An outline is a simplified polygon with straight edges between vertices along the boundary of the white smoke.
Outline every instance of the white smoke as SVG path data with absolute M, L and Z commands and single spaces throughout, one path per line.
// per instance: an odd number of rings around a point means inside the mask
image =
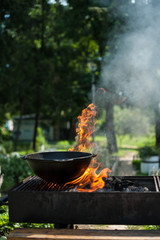
M 119 37 L 117 41 L 117 45 L 118 47 L 115 54 L 108 60 L 107 56 L 103 67 L 102 76 L 102 80 L 101 85 L 105 86 L 109 90 L 113 90 L 118 93 L 122 92 L 124 96 L 127 96 L 130 103 L 136 104 L 139 106 L 153 106 L 156 101 L 160 101 L 160 5 L 155 5 L 151 3 L 155 0 L 149 1 L 140 0 L 133 3 L 129 4 L 121 9 L 121 13 L 127 9 L 128 13 L 128 17 L 125 28 L 128 29 L 122 34 L 119 33 Z

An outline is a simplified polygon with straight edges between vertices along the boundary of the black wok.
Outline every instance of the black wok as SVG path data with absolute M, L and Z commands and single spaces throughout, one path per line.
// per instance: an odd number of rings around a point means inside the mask
M 26 159 L 29 165 L 36 175 L 49 182 L 60 183 L 65 183 L 73 180 L 81 176 L 85 171 L 88 167 L 90 163 L 92 158 L 96 156 L 89 153 L 81 152 L 73 152 L 69 151 L 67 152 L 43 152 L 31 154 L 26 155 L 21 158 Z

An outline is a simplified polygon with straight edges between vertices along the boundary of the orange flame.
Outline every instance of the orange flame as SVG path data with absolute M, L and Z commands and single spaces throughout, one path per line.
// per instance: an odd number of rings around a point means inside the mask
M 121 101 L 120 103 L 124 103 L 122 102 L 126 101 L 127 97 L 124 97 Z
M 88 139 L 92 134 L 95 130 L 95 122 L 96 124 L 95 118 L 97 111 L 96 113 L 96 108 L 94 104 L 92 102 L 89 106 L 82 111 L 82 115 L 77 117 L 79 122 L 78 127 L 76 130 L 78 137 L 78 143 L 71 149 L 68 150 L 71 151 L 81 151 L 81 153 L 84 149 L 88 149 L 91 148 L 92 144 L 92 143 L 88 141 Z
M 107 91 L 103 88 L 98 88 L 97 91 L 101 92 L 101 91 L 105 94 Z
M 73 184 L 71 185 L 76 185 L 77 188 L 76 191 L 81 192 L 92 192 L 98 190 L 96 189 L 100 189 L 104 188 L 105 184 L 103 178 L 108 178 L 108 173 L 112 172 L 111 171 L 110 169 L 106 168 L 104 168 L 98 175 L 96 172 L 98 169 L 100 165 L 100 163 L 96 162 L 95 158 L 91 163 L 90 165 L 83 175 L 76 179 L 70 182 L 66 183 L 64 187 L 65 187 L 68 185 Z M 96 165 L 98 166 L 93 166 Z
M 72 181 L 65 184 L 64 187 L 71 184 L 76 185 L 77 189 L 76 190 L 80 192 L 91 192 L 104 188 L 105 184 L 105 183 L 102 178 L 108 178 L 108 173 L 112 171 L 108 168 L 104 168 L 98 175 L 96 172 L 100 166 L 100 163 L 97 162 L 95 158 L 94 158 L 91 163 L 90 165 L 83 175 L 76 179 Z M 68 150 L 71 151 L 83 151 L 84 149 L 88 149 L 92 146 L 92 142 L 91 144 L 88 139 L 95 130 L 95 126 L 96 122 L 95 118 L 97 113 L 95 108 L 96 108 L 94 104 L 92 102 L 87 108 L 82 111 L 82 115 L 78 117 L 78 121 L 79 121 L 78 127 L 76 131 L 78 135 L 78 141 L 76 145 L 71 149 Z

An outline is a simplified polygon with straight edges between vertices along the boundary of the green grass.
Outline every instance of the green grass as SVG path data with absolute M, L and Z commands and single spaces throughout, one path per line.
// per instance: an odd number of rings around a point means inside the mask
M 107 140 L 106 141 L 106 136 L 95 136 L 95 142 L 102 144 L 104 146 L 106 146 Z
M 129 225 L 127 226 L 128 230 L 144 230 L 144 226 L 140 225 Z
M 154 146 L 155 144 L 155 137 L 154 135 L 138 137 L 130 137 L 129 135 L 125 135 L 123 136 L 116 136 L 117 140 L 118 148 L 119 149 L 118 153 L 114 154 L 115 155 L 121 156 L 125 156 L 127 153 L 135 151 L 135 155 L 137 150 L 137 149 L 144 146 Z M 69 141 L 66 140 L 62 141 L 58 141 L 52 144 L 48 144 L 47 148 L 44 150 L 49 150 L 54 149 L 58 151 L 66 151 L 71 148 L 75 145 L 75 141 Z M 95 135 L 95 142 L 97 146 L 98 149 L 105 148 L 107 148 L 107 143 L 106 136 L 104 135 L 99 136 Z M 18 152 L 22 155 L 33 152 L 33 151 L 29 145 L 29 144 L 20 143 L 18 147 Z
M 160 230 L 160 226 L 158 225 L 129 225 L 128 228 L 128 230 Z
M 155 136 L 153 135 L 144 136 L 134 137 L 130 137 L 129 135 L 126 135 L 122 136 L 116 136 L 117 140 L 118 150 L 118 152 L 113 155 L 124 156 L 130 152 L 131 152 L 135 151 L 135 155 L 138 154 L 138 148 L 145 146 L 154 146 L 155 144 Z M 104 147 L 107 147 L 107 141 L 105 136 L 96 136 L 95 139 L 97 144 L 98 144 Z
M 155 144 L 155 136 L 153 135 L 143 136 L 135 137 L 131 137 L 128 135 L 124 135 L 126 136 L 117 136 L 117 142 L 119 147 L 129 146 L 134 148 L 135 147 L 142 147 L 147 145 L 148 146 L 154 146 Z
M 58 150 L 60 151 L 61 150 L 66 151 L 70 148 L 72 148 L 75 144 L 75 142 L 71 142 L 66 140 L 62 141 L 60 141 L 56 142 L 53 146 L 54 147 Z
M 118 147 L 121 148 L 125 148 L 125 147 L 133 149 L 137 147 L 141 147 L 146 145 L 149 146 L 154 146 L 155 144 L 155 136 L 153 135 L 141 136 L 135 137 L 131 137 L 128 135 L 124 135 L 122 136 L 118 135 L 116 136 Z M 105 147 L 107 144 L 106 136 L 102 135 L 104 136 L 95 136 L 95 142 L 100 144 Z

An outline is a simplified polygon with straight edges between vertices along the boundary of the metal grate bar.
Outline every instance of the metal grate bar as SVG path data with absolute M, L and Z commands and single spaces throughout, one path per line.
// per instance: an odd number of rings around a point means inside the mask
M 160 180 L 158 175 L 157 177 L 157 181 L 159 189 L 160 191 Z
M 26 179 L 19 185 L 12 190 L 15 191 L 31 191 L 29 192 L 36 191 L 50 192 L 55 191 L 72 191 L 76 190 L 77 186 L 78 185 L 66 184 L 57 184 L 49 182 L 47 182 L 39 177 L 37 176 L 33 176 Z M 160 192 L 160 179 L 158 176 L 154 176 L 148 179 L 143 178 L 142 180 L 138 178 L 137 179 L 138 182 L 144 186 L 148 186 L 148 188 L 151 192 L 152 191 Z M 134 182 L 136 182 L 135 180 Z
M 30 177 L 25 180 L 24 179 L 24 183 L 23 181 L 22 184 L 18 186 L 18 187 L 13 190 L 17 191 L 21 191 L 34 190 L 32 189 L 37 190 L 37 185 L 38 187 L 40 183 L 41 184 L 43 180 L 36 176 L 32 176 L 34 177 Z
M 34 181 L 33 185 L 27 187 L 29 188 L 26 190 L 31 191 L 31 190 L 34 191 L 41 190 L 41 186 L 47 183 L 42 179 L 38 177 L 37 176 L 34 180 Z
M 72 185 L 65 186 L 65 184 L 58 184 L 46 182 L 46 181 L 37 176 L 31 176 L 23 181 L 20 185 L 15 188 L 14 187 L 14 191 L 66 191 L 75 187 L 76 186 Z
M 154 181 L 156 190 L 156 192 L 159 192 L 159 189 L 157 181 L 157 176 L 153 176 Z
M 30 177 L 24 180 L 23 181 L 21 184 L 14 188 L 14 191 L 24 190 L 22 189 L 25 188 L 28 184 L 32 185 L 31 184 L 32 177 Z

